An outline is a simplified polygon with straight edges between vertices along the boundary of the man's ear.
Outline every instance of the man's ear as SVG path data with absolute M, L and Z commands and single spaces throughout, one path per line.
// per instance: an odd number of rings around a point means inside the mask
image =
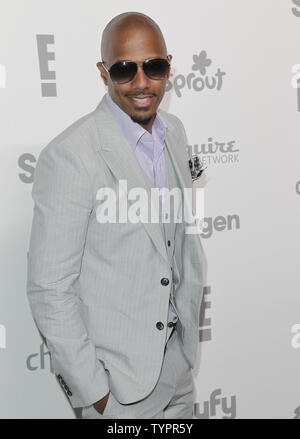
M 105 85 L 107 86 L 108 84 L 107 73 L 102 64 L 103 63 L 99 61 L 96 65 L 100 72 L 100 74 L 103 80 Z
M 169 54 L 167 57 L 167 58 L 169 62 L 170 63 L 171 63 L 172 57 L 173 56 Z M 171 66 L 170 65 L 168 72 L 167 80 L 168 78 L 169 80 L 171 70 Z

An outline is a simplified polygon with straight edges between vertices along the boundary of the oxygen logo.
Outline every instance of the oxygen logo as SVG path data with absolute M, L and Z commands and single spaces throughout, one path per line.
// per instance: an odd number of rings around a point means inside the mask
M 294 324 L 291 329 L 292 334 L 296 334 L 292 337 L 291 341 L 291 345 L 294 349 L 298 349 L 300 346 L 300 324 Z
M 219 232 L 220 231 L 227 230 L 240 229 L 240 217 L 236 213 L 232 215 L 227 215 L 227 217 L 222 216 L 218 216 L 214 218 L 210 217 L 204 217 L 203 221 L 201 221 L 201 225 L 202 233 L 200 233 L 200 236 L 205 239 L 210 238 L 212 235 L 214 230 Z
M 0 88 L 6 88 L 6 69 L 4 65 L 0 64 Z
M 5 349 L 6 347 L 6 329 L 4 325 L 0 324 L 0 349 Z
M 188 89 L 193 89 L 194 91 L 213 90 L 220 91 L 223 85 L 223 77 L 227 74 L 219 68 L 212 73 L 207 73 L 207 69 L 211 66 L 212 60 L 208 58 L 205 50 L 202 50 L 198 55 L 196 54 L 193 55 L 193 63 L 191 67 L 192 72 L 186 76 L 182 74 L 176 75 L 172 82 L 169 78 L 166 84 L 166 91 L 170 91 L 173 87 L 175 92 L 178 97 L 182 97 L 181 89 L 182 91 L 187 85 Z M 169 77 L 173 76 L 172 71 Z
M 41 93 L 43 97 L 56 97 L 57 93 L 56 82 L 48 82 L 53 81 L 56 79 L 56 72 L 52 70 L 49 70 L 49 61 L 55 60 L 55 52 L 48 51 L 47 44 L 54 44 L 54 35 L 36 35 L 38 54 L 39 65 L 40 71 L 40 76 L 42 81 L 47 81 L 41 83 Z
M 235 163 L 239 162 L 239 150 L 236 146 L 236 140 L 224 141 L 217 141 L 210 137 L 209 137 L 206 143 L 190 145 L 187 146 L 192 152 L 192 154 L 201 155 L 201 161 L 203 165 L 220 164 Z
M 34 371 L 38 369 L 45 369 L 45 357 L 48 356 L 49 358 L 48 366 L 51 373 L 54 373 L 52 365 L 51 355 L 49 351 L 45 352 L 45 343 L 41 343 L 39 351 L 40 352 L 31 354 L 28 356 L 26 361 L 27 369 L 31 371 Z
M 299 111 L 300 113 L 300 64 L 294 64 L 292 68 L 292 77 L 291 84 L 294 89 L 296 89 L 297 95 L 297 111 Z
M 292 8 L 292 10 L 293 14 L 297 17 L 300 17 L 300 4 L 300 0 L 292 0 L 293 4 L 297 6 L 299 9 L 298 9 L 295 7 Z
M 220 406 L 220 409 L 217 411 L 221 411 L 221 414 L 225 414 L 227 416 L 222 416 L 223 419 L 234 419 L 236 416 L 236 395 L 231 396 L 230 401 L 230 405 L 226 397 L 220 398 L 222 392 L 220 387 L 211 393 L 209 400 L 204 401 L 202 410 L 200 403 L 194 403 L 194 413 L 196 418 L 201 419 L 209 419 L 216 416 L 217 410 L 217 406 Z
M 199 341 L 202 342 L 207 341 L 211 341 L 212 337 L 211 321 L 211 317 L 207 317 L 207 310 L 212 308 L 211 307 L 211 303 L 209 295 L 211 294 L 211 286 L 207 286 L 203 288 L 203 299 L 201 305 L 200 313 L 199 326 L 200 327 L 199 332 Z

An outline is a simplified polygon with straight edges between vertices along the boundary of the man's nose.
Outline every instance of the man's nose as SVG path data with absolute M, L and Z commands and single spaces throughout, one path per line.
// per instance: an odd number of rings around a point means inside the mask
M 146 88 L 150 86 L 150 78 L 145 74 L 142 66 L 138 66 L 138 69 L 136 74 L 132 82 L 134 86 L 140 89 Z

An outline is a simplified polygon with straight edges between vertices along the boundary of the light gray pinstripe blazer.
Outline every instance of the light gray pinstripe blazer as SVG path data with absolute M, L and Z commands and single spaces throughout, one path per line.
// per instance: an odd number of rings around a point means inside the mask
M 162 278 L 172 279 L 172 273 L 165 246 L 161 225 L 157 223 L 98 223 L 96 216 L 97 201 L 96 194 L 100 187 L 118 188 L 118 180 L 127 180 L 127 188 L 142 187 L 150 194 L 150 183 L 107 104 L 104 96 L 95 110 L 81 118 L 67 128 L 42 149 L 36 167 L 32 192 L 34 210 L 28 258 L 27 293 L 34 320 L 45 339 L 51 355 L 53 368 L 74 408 L 86 406 L 98 401 L 110 390 L 121 403 L 131 403 L 146 397 L 154 387 L 159 375 L 164 353 L 171 282 L 166 286 L 161 283 Z M 203 293 L 202 263 L 203 251 L 199 236 L 184 233 L 185 223 L 178 223 L 174 255 L 180 275 L 180 283 L 174 297 L 179 316 L 178 332 L 183 344 L 184 353 L 192 369 L 196 358 L 200 306 Z M 188 166 L 185 131 L 181 122 L 175 115 L 159 110 L 161 116 L 167 124 L 166 146 L 169 150 L 182 188 L 193 186 Z M 163 330 L 156 327 L 157 321 L 164 324 Z

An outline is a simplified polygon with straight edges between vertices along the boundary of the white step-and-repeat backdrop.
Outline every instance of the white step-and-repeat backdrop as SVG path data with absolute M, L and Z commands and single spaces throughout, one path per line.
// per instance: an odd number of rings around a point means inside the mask
M 0 418 L 76 418 L 75 414 L 53 372 L 49 353 L 33 321 L 26 294 L 27 255 L 33 209 L 31 194 L 36 162 L 42 148 L 56 135 L 77 119 L 95 108 L 106 91 L 96 65 L 100 59 L 100 41 L 103 28 L 114 16 L 126 11 L 137 11 L 148 15 L 158 23 L 164 35 L 169 53 L 173 55 L 171 75 L 161 108 L 178 116 L 184 123 L 189 143 L 208 166 L 200 181 L 205 190 L 205 225 L 201 237 L 205 253 L 205 289 L 199 325 L 199 348 L 196 366 L 193 372 L 197 391 L 194 410 L 196 418 L 300 418 L 300 298 L 299 294 L 300 158 L 300 0 L 231 0 L 145 1 L 53 0 L 49 2 L 38 0 L 0 0 L 0 39 L 1 245 L 0 350 Z

